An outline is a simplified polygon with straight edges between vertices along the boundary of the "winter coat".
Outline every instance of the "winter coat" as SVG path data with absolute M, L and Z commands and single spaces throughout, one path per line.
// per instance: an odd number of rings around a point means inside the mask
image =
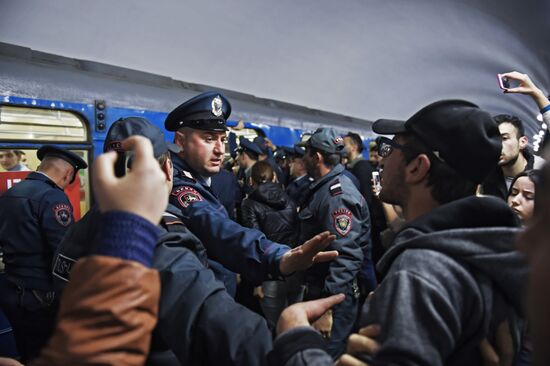
M 247 198 L 243 200 L 241 207 L 241 222 L 244 226 L 257 229 L 263 232 L 269 240 L 294 246 L 296 241 L 297 217 L 296 206 L 283 190 L 280 185 L 276 183 L 268 182 L 260 185 L 251 192 Z

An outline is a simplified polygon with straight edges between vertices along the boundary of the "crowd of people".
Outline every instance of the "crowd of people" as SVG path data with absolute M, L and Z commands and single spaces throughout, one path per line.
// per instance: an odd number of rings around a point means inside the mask
M 544 288 L 550 276 L 546 262 L 550 255 L 547 243 L 550 190 L 550 166 L 530 149 L 521 119 L 510 115 L 492 116 L 469 100 L 442 100 L 427 105 L 405 121 L 381 119 L 372 124 L 378 138 L 366 147 L 358 133 L 339 134 L 333 128 L 320 128 L 294 146 L 275 146 L 262 135 L 252 141 L 227 134 L 226 122 L 231 113 L 231 102 L 218 92 L 205 92 L 181 104 L 168 114 L 163 127 L 175 133 L 173 143 L 167 142 L 163 131 L 142 117 L 123 118 L 110 125 L 102 154 L 94 160 L 92 177 L 96 205 L 76 223 L 64 189 L 87 164 L 75 154 L 46 144 L 38 152 L 39 168 L 0 197 L 0 244 L 6 271 L 0 275 L 1 307 L 13 327 L 19 359 L 0 359 L 2 365 L 151 365 L 547 365 L 550 357 L 544 343 L 550 333 L 549 298 Z M 504 93 L 527 95 L 534 100 L 544 120 L 550 126 L 550 101 L 528 76 L 512 71 L 503 75 L 519 84 Z M 0 162 L 15 160 L 13 150 L 1 150 Z M 226 157 L 226 139 L 231 149 Z

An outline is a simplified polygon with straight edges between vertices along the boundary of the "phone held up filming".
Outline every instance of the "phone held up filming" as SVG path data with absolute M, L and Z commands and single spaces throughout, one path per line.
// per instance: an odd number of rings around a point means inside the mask
M 509 77 L 504 76 L 501 74 L 497 74 L 497 78 L 501 89 L 505 90 L 510 88 L 510 80 L 507 78 Z

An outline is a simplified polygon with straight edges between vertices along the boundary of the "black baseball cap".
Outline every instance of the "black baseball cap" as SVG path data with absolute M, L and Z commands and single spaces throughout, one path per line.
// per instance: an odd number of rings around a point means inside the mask
M 307 141 L 304 141 L 297 144 L 298 146 L 309 147 L 313 147 L 319 150 L 324 151 L 330 153 L 335 153 L 340 154 L 344 147 L 344 143 L 343 139 L 334 129 L 328 128 L 318 128 L 311 136 Z
M 131 136 L 136 135 L 144 136 L 150 140 L 153 147 L 153 152 L 156 159 L 170 150 L 171 151 L 176 153 L 181 150 L 177 145 L 168 143 L 165 139 L 164 133 L 156 126 L 143 117 L 128 117 L 126 118 L 122 118 L 114 122 L 109 129 L 104 144 L 104 153 L 113 150 L 120 152 L 124 152 L 121 146 L 121 142 Z
M 424 107 L 406 121 L 383 119 L 376 120 L 372 127 L 374 132 L 380 134 L 398 134 L 409 133 L 415 136 L 427 146 L 443 161 L 464 177 L 475 183 L 481 183 L 490 172 L 497 166 L 502 147 L 500 134 L 497 126 L 490 114 L 482 110 L 476 105 L 470 102 L 462 100 L 441 100 Z
M 188 100 L 177 107 L 169 113 L 165 121 L 165 128 L 169 131 L 176 131 L 181 128 L 186 127 L 197 129 L 222 132 L 227 131 L 226 122 L 230 115 L 231 111 L 231 105 L 222 93 L 215 91 L 210 91 L 198 95 Z

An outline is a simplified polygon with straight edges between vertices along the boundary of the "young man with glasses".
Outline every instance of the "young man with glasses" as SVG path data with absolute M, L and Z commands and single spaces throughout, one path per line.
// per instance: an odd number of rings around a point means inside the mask
M 523 287 L 526 281 L 527 269 L 522 257 L 514 248 L 514 237 L 519 231 L 514 214 L 503 201 L 493 197 L 475 197 L 476 188 L 498 161 L 501 150 L 499 130 L 489 115 L 470 102 L 455 100 L 445 100 L 428 105 L 406 121 L 382 120 L 374 122 L 373 129 L 378 134 L 394 135 L 394 139 L 380 139 L 379 146 L 383 166 L 380 197 L 383 201 L 401 206 L 406 224 L 397 234 L 391 247 L 378 264 L 377 269 L 384 274 L 384 279 L 364 305 L 361 326 L 379 324 L 382 333 L 375 339 L 381 344 L 369 365 L 483 365 L 481 350 L 491 342 L 505 364 L 511 364 L 518 350 L 523 323 Z

